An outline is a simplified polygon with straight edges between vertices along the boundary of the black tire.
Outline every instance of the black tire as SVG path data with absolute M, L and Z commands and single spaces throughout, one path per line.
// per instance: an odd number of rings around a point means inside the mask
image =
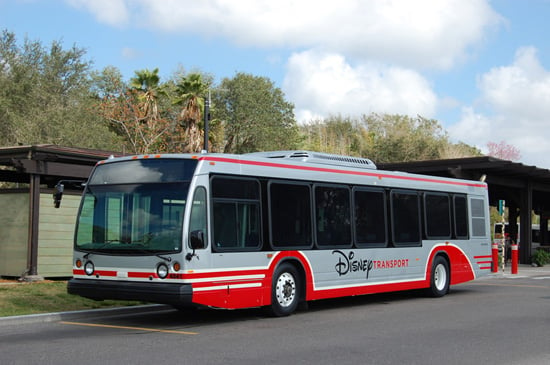
M 445 295 L 449 292 L 450 280 L 450 273 L 448 261 L 444 257 L 440 256 L 436 256 L 433 261 L 432 265 L 430 281 L 430 287 L 428 290 L 428 294 L 432 297 L 441 297 Z
M 272 281 L 272 296 L 271 305 L 268 309 L 270 315 L 278 317 L 291 315 L 297 309 L 301 294 L 300 277 L 296 268 L 292 265 L 288 263 L 283 263 L 275 270 Z

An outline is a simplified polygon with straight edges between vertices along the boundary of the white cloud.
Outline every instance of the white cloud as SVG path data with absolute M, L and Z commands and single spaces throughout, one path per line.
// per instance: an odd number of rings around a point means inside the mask
M 414 71 L 397 67 L 391 67 L 366 63 L 355 66 L 350 65 L 342 55 L 312 51 L 293 54 L 289 59 L 287 72 L 283 85 L 284 93 L 295 103 L 297 119 L 302 122 L 318 117 L 338 114 L 356 116 L 373 112 L 381 113 L 404 114 L 415 116 L 419 114 L 426 117 L 434 117 L 437 99 L 429 84 L 421 75 Z
M 76 8 L 82 8 L 93 14 L 99 22 L 118 27 L 126 25 L 128 23 L 130 15 L 127 5 L 127 1 L 123 0 L 66 0 L 67 3 Z
M 546 116 L 550 115 L 550 73 L 542 67 L 537 57 L 537 50 L 533 47 L 523 47 L 516 52 L 514 63 L 510 66 L 494 68 L 480 78 L 479 87 L 482 92 L 484 101 L 500 113 L 522 118 L 529 117 L 530 120 L 542 122 L 547 120 Z
M 464 109 L 461 121 L 448 129 L 452 137 L 477 146 L 483 150 L 488 142 L 498 142 L 503 141 L 519 149 L 522 155 L 521 162 L 546 168 L 550 168 L 550 147 L 548 129 L 548 123 L 550 112 L 550 71 L 546 70 L 539 62 L 536 49 L 532 47 L 519 48 L 516 53 L 514 62 L 510 66 L 495 67 L 479 77 L 478 87 L 481 93 L 479 101 L 476 105 L 484 110 L 482 113 L 471 108 Z
M 327 52 L 341 53 L 352 59 L 386 62 L 414 67 L 447 69 L 463 59 L 478 44 L 482 42 L 487 30 L 502 23 L 502 18 L 492 10 L 487 0 L 375 0 L 371 1 L 353 0 L 340 1 L 318 0 L 238 0 L 210 0 L 206 1 L 186 0 L 67 0 L 93 13 L 99 20 L 112 25 L 127 24 L 129 15 L 134 25 L 167 32 L 192 33 L 210 37 L 221 37 L 241 46 L 264 47 L 322 48 Z

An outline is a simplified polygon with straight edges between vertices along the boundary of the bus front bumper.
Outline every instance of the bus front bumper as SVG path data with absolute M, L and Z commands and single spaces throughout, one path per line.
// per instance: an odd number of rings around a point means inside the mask
M 155 303 L 167 304 L 179 306 L 191 305 L 192 301 L 192 288 L 190 284 L 159 283 L 119 281 L 98 280 L 90 279 L 73 279 L 68 280 L 67 291 L 69 293 L 96 300 L 103 300 L 107 299 L 114 300 L 134 300 Z

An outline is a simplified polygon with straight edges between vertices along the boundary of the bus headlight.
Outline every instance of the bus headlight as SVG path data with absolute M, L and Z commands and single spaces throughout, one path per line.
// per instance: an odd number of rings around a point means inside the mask
M 85 265 L 84 266 L 84 270 L 87 275 L 92 275 L 94 273 L 95 269 L 94 265 L 91 261 L 87 261 Z
M 163 279 L 167 277 L 169 272 L 169 269 L 167 265 L 163 264 L 159 264 L 157 267 L 157 274 L 159 278 Z

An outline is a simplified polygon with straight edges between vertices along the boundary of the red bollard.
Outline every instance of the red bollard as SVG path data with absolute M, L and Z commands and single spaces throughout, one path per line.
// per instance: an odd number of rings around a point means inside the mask
M 494 273 L 498 272 L 498 244 L 492 244 L 492 258 L 493 262 L 492 267 L 492 272 Z
M 511 271 L 512 274 L 517 274 L 518 272 L 518 245 L 516 244 L 512 244 L 511 247 L 511 260 L 512 264 Z

